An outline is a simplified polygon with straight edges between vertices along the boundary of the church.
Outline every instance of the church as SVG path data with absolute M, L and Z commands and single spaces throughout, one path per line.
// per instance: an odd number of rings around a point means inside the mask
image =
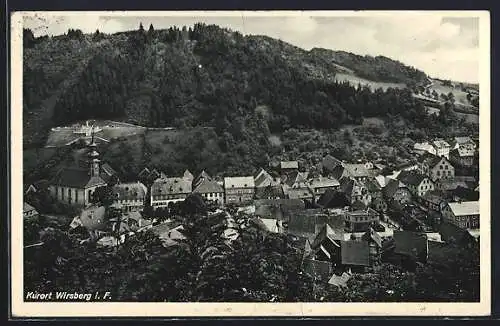
M 87 168 L 75 167 L 67 167 L 62 169 L 58 172 L 50 183 L 49 190 L 50 194 L 59 201 L 75 206 L 86 206 L 91 203 L 93 192 L 99 187 L 106 186 L 110 182 L 111 178 L 116 176 L 116 172 L 106 163 L 102 167 L 97 148 L 93 135 L 89 145 L 89 165 Z

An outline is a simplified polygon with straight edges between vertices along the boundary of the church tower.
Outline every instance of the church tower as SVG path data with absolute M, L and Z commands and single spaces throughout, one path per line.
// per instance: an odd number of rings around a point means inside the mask
M 91 177 L 95 177 L 99 176 L 100 172 L 100 163 L 99 154 L 97 151 L 97 146 L 94 140 L 94 133 L 92 129 L 92 136 L 91 141 L 89 145 L 89 150 L 90 170 L 90 175 Z

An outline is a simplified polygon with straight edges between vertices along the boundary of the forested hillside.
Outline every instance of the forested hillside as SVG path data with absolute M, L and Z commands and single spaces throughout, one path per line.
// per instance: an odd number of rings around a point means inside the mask
M 136 31 L 109 35 L 100 34 L 86 35 L 71 30 L 67 35 L 25 42 L 24 61 L 24 110 L 28 126 L 35 125 L 25 131 L 26 143 L 30 142 L 34 133 L 41 135 L 47 126 L 64 124 L 77 120 L 91 118 L 110 118 L 127 120 L 150 126 L 186 126 L 203 125 L 218 126 L 220 131 L 235 118 L 245 116 L 263 104 L 269 108 L 269 125 L 272 132 L 287 127 L 335 128 L 344 123 L 356 121 L 362 116 L 372 116 L 388 113 L 388 108 L 374 107 L 374 103 L 368 103 L 368 94 L 357 92 L 352 86 L 333 82 L 337 67 L 330 57 L 359 71 L 374 67 L 357 60 L 350 62 L 339 60 L 336 52 L 325 50 L 308 52 L 281 41 L 261 36 L 247 36 L 214 26 L 198 24 L 191 28 L 155 31 L 152 25 L 147 32 L 142 28 Z M 419 80 L 420 74 L 412 74 L 415 70 L 390 60 L 385 60 L 374 68 L 389 67 L 379 72 L 367 71 L 365 75 L 381 74 L 379 79 L 384 80 L 384 71 L 394 81 Z M 376 94 L 372 101 L 389 101 L 409 94 Z M 39 116 L 53 120 L 41 125 Z M 401 70 L 395 74 L 395 66 Z
M 401 121 L 400 126 L 389 130 L 382 142 L 406 137 L 447 134 L 469 126 L 453 116 L 452 103 L 447 103 L 437 119 L 428 116 L 423 105 L 416 100 L 409 88 L 372 89 L 335 80 L 335 72 L 353 71 L 359 75 L 376 80 L 413 84 L 424 83 L 425 73 L 389 59 L 361 57 L 346 53 L 315 49 L 307 51 L 281 41 L 264 36 L 247 36 L 213 25 L 197 24 L 191 27 L 156 30 L 151 25 L 147 30 L 141 25 L 137 30 L 108 35 L 97 32 L 86 35 L 77 30 L 70 30 L 67 34 L 55 37 L 34 38 L 30 30 L 25 30 L 24 55 L 24 150 L 43 147 L 49 128 L 85 119 L 110 119 L 130 122 L 150 127 L 174 127 L 179 130 L 189 130 L 195 127 L 210 127 L 213 131 L 210 144 L 200 139 L 187 143 L 177 140 L 158 140 L 158 135 L 143 143 L 150 147 L 163 148 L 167 142 L 187 153 L 196 153 L 196 158 L 142 148 L 123 149 L 134 144 L 113 144 L 108 154 L 110 161 L 123 166 L 125 159 L 116 153 L 151 152 L 150 157 L 143 157 L 139 165 L 158 161 L 158 168 L 177 171 L 193 166 L 193 162 L 213 163 L 209 168 L 213 174 L 226 171 L 247 173 L 265 164 L 275 155 L 290 156 L 281 144 L 288 141 L 284 132 L 293 128 L 303 135 L 312 129 L 320 132 L 322 138 L 337 140 L 324 142 L 326 148 L 320 148 L 308 140 L 292 148 L 312 148 L 308 152 L 334 150 L 340 158 L 350 159 L 353 144 L 363 145 L 358 136 L 341 128 L 354 125 L 362 126 L 364 119 L 374 117 L 382 120 L 381 129 L 396 125 L 394 121 Z M 371 147 L 359 149 L 360 155 L 367 155 Z M 126 170 L 133 174 L 140 166 Z M 207 151 L 213 156 L 207 161 Z M 395 155 L 394 151 L 381 154 Z

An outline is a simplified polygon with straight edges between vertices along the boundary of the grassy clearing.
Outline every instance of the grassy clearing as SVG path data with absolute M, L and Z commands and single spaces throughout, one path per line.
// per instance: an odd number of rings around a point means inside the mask
M 350 83 L 351 85 L 356 86 L 359 84 L 363 85 L 367 85 L 369 87 L 373 90 L 380 88 L 384 90 L 391 88 L 404 88 L 407 86 L 402 83 L 395 83 L 377 82 L 371 81 L 354 75 L 342 73 L 338 73 L 335 75 L 335 79 L 340 82 L 346 81 Z

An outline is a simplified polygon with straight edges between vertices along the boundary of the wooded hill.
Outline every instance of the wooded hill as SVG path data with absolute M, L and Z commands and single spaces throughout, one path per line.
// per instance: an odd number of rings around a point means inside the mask
M 344 52 L 316 49 L 306 51 L 282 41 L 263 36 L 247 36 L 213 25 L 197 24 L 192 27 L 155 30 L 152 25 L 147 32 L 141 25 L 138 30 L 107 35 L 100 33 L 84 34 L 77 30 L 69 30 L 67 34 L 53 37 L 34 38 L 30 30 L 24 32 L 24 146 L 38 146 L 44 141 L 49 127 L 88 118 L 112 118 L 156 127 L 173 126 L 215 126 L 219 132 L 225 130 L 235 119 L 244 117 L 265 106 L 270 132 L 280 131 L 290 127 L 323 128 L 335 128 L 345 123 L 359 121 L 361 116 L 376 116 L 388 113 L 390 107 L 383 102 L 396 104 L 393 109 L 399 111 L 398 103 L 405 97 L 404 111 L 416 104 L 404 90 L 390 90 L 374 94 L 366 89 L 357 90 L 354 86 L 335 82 L 335 74 L 342 65 L 354 71 L 356 75 L 373 80 L 414 84 L 422 83 L 426 78 L 425 73 L 384 57 L 363 57 Z

